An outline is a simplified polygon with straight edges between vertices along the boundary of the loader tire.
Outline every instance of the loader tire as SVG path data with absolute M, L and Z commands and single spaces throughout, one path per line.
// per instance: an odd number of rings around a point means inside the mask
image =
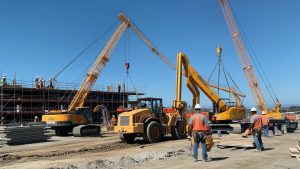
M 143 134 L 144 141 L 145 141 L 149 143 L 155 143 L 160 141 L 161 139 L 161 134 L 162 136 L 161 130 L 161 126 L 158 122 L 154 121 L 152 121 L 146 126 L 144 136 Z
M 176 125 L 177 126 L 172 126 L 171 129 L 171 134 L 174 139 L 182 139 L 186 138 L 185 127 L 185 123 L 182 121 L 178 121 Z

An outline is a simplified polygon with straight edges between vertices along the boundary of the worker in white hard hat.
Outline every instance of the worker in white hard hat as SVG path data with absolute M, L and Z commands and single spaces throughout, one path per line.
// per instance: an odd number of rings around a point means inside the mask
M 201 108 L 200 104 L 196 104 L 195 107 L 195 112 L 191 118 L 190 117 L 189 125 L 191 125 L 192 131 L 192 138 L 194 143 L 193 146 L 193 159 L 196 163 L 198 160 L 198 148 L 200 143 L 201 143 L 202 153 L 202 159 L 206 162 L 208 162 L 212 160 L 208 158 L 206 144 L 206 136 L 207 134 L 211 134 L 210 131 L 210 129 L 207 117 L 202 114 L 201 112 Z
M 262 111 L 262 115 L 261 116 L 263 128 L 263 133 L 265 137 L 269 137 L 269 118 L 264 111 Z
M 252 130 L 253 140 L 256 146 L 256 150 L 259 151 L 263 151 L 264 149 L 264 148 L 261 136 L 262 132 L 262 120 L 261 116 L 257 114 L 257 111 L 255 107 L 252 107 L 251 110 L 252 115 L 251 119 L 250 123 L 251 121 L 250 128 L 248 129 Z
M 34 120 L 35 123 L 38 122 L 38 116 L 36 116 L 35 115 Z
M 2 80 L 1 78 L 0 86 L 6 86 L 7 84 L 6 75 L 3 75 Z

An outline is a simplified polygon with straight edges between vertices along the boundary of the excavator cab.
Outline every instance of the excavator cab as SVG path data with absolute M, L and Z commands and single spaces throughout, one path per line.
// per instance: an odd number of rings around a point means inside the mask
M 75 111 L 77 115 L 81 115 L 82 116 L 86 119 L 86 123 L 88 124 L 93 123 L 92 112 L 92 110 L 88 107 L 76 107 Z

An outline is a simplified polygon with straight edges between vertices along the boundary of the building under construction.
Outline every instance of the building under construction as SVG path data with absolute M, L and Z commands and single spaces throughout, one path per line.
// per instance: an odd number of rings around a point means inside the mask
M 36 86 L 35 81 L 24 81 L 8 80 L 0 85 L 0 95 L 1 99 L 0 108 L 0 113 L 1 121 L 5 123 L 14 123 L 31 122 L 37 116 L 39 120 L 43 114 L 48 110 L 62 110 L 67 109 L 69 104 L 72 100 L 77 91 L 79 84 L 63 83 L 56 83 L 55 86 Z M 90 92 L 85 102 L 85 105 L 93 109 L 98 105 L 104 105 L 110 116 L 114 113 L 116 113 L 116 109 L 121 106 L 123 107 L 127 107 L 135 104 L 138 95 L 143 95 L 143 92 L 131 91 L 125 90 L 125 85 L 118 84 L 104 87 L 95 86 L 93 91 Z M 101 117 L 101 113 L 97 114 L 96 122 L 100 123 Z

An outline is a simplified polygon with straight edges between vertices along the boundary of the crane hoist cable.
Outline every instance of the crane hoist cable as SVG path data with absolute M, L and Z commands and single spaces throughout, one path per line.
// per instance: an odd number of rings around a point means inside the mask
M 61 73 L 62 73 L 71 65 L 81 56 L 89 49 L 100 39 L 101 39 L 111 30 L 112 30 L 113 26 L 114 28 L 118 22 L 118 20 L 116 20 L 103 34 L 98 37 L 97 37 L 94 39 L 78 54 L 66 65 L 56 74 L 48 81 L 53 80 L 54 82 Z
M 213 70 L 210 75 L 207 81 L 206 81 L 209 85 L 210 83 L 210 79 L 211 81 L 212 76 L 216 70 L 217 66 L 218 68 L 218 85 L 216 86 L 218 91 L 218 95 L 219 93 L 220 87 L 219 83 L 220 75 L 220 70 L 222 67 L 222 71 L 224 75 L 228 89 L 232 88 L 230 86 L 230 84 L 228 78 L 229 76 L 229 78 L 234 85 L 235 89 L 236 87 L 240 93 L 242 93 L 238 87 L 236 83 L 231 76 L 227 70 L 226 70 L 221 58 L 221 56 L 222 48 L 218 47 L 217 48 L 218 60 L 213 69 Z M 230 92 L 228 92 L 229 96 L 229 99 L 232 94 L 231 92 Z
M 278 100 L 277 96 L 272 87 L 270 82 L 267 77 L 264 70 L 261 65 L 259 60 L 254 51 L 251 45 L 250 46 L 250 42 L 245 33 L 239 21 L 234 12 L 233 10 L 232 12 L 233 16 L 236 21 L 238 29 L 239 29 L 244 38 L 246 47 L 246 48 L 251 50 L 248 50 L 248 52 L 253 54 L 250 54 L 250 57 L 258 73 L 260 78 L 262 79 L 263 83 L 265 86 L 273 102 L 276 103 L 275 99 L 273 98 L 275 97 L 277 101 L 279 101 Z M 270 89 L 268 88 L 270 87 Z M 269 90 L 271 89 L 271 91 Z M 269 84 L 269 87 L 268 86 Z
M 84 54 L 94 45 L 101 39 L 105 36 L 117 25 L 118 21 L 117 19 L 104 33 L 99 36 L 95 38 L 81 51 L 66 65 L 52 78 L 48 81 L 49 84 L 50 80 L 56 81 L 58 76 L 62 73 L 69 67 Z M 80 77 L 84 75 L 80 74 L 77 74 L 79 75 L 74 79 L 72 83 L 77 84 L 76 81 L 79 81 Z M 78 87 L 73 87 L 69 95 L 67 96 L 68 100 L 71 98 L 72 94 L 76 89 Z M 66 89 L 66 91 L 63 96 L 59 99 L 59 102 L 66 96 L 68 91 Z M 87 71 L 90 66 L 87 66 L 84 71 L 85 72 Z

